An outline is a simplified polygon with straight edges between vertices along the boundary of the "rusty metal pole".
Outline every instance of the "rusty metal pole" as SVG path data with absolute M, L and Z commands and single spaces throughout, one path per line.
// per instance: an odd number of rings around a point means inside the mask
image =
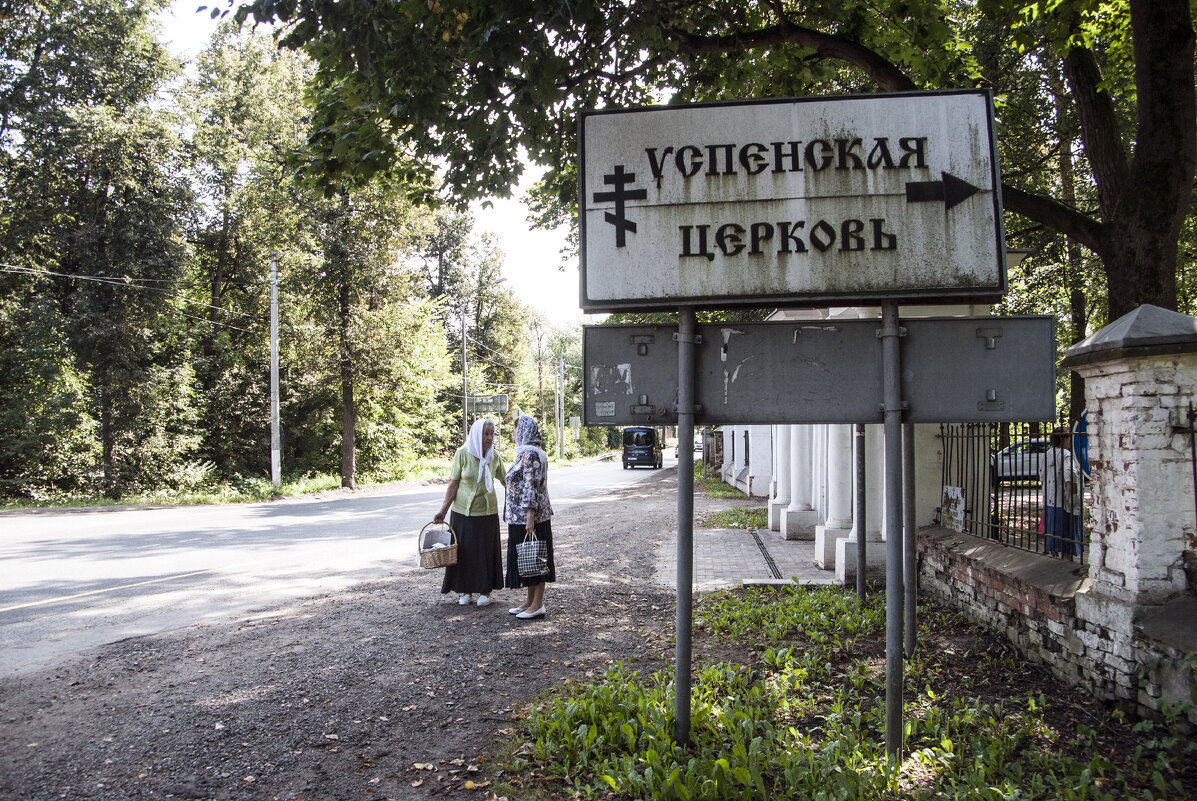
M 677 543 L 675 667 L 675 741 L 682 746 L 689 743 L 691 708 L 691 681 L 693 594 L 693 556 L 694 460 L 692 447 L 695 421 L 695 385 L 696 315 L 692 309 L 679 309 L 678 344 L 678 406 L 677 411 L 679 444 L 678 455 Z M 681 448 L 679 443 L 686 443 L 689 447 Z
M 904 422 L 902 426 L 903 526 L 904 608 L 904 646 L 907 657 L 913 655 L 916 645 L 917 565 L 915 502 L 915 464 L 914 425 Z
M 901 527 L 902 517 L 901 439 L 902 409 L 899 342 L 902 332 L 899 326 L 898 307 L 896 301 L 886 301 L 882 306 L 882 327 L 879 333 L 882 343 L 884 442 L 884 529 L 886 540 L 886 717 L 885 746 L 888 757 L 896 763 L 901 757 L 903 727 L 903 553 Z

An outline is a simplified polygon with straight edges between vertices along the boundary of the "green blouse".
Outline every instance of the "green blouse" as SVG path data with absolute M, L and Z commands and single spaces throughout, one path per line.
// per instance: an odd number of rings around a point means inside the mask
M 498 503 L 495 491 L 487 492 L 484 479 L 479 481 L 478 469 L 479 460 L 470 454 L 463 445 L 456 453 L 452 462 L 449 478 L 460 482 L 456 496 L 451 506 L 451 510 L 463 515 L 474 516 L 494 515 L 498 513 Z M 489 464 L 494 484 L 500 484 L 505 480 L 506 468 L 500 455 L 497 451 Z

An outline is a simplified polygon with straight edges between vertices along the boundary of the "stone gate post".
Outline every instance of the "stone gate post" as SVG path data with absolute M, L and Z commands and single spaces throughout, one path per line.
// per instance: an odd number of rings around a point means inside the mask
M 1197 650 L 1193 613 L 1197 606 L 1186 568 L 1197 548 L 1192 454 L 1189 437 L 1174 428 L 1185 423 L 1197 382 L 1197 319 L 1146 304 L 1068 350 L 1063 364 L 1085 378 L 1093 514 L 1087 588 L 1076 594 L 1077 640 L 1070 646 L 1090 670 L 1094 690 L 1104 696 L 1129 699 L 1158 710 L 1160 698 L 1174 703 L 1187 698 L 1192 671 L 1175 668 L 1159 669 L 1161 643 L 1180 651 Z M 1170 634 L 1166 627 L 1188 620 Z

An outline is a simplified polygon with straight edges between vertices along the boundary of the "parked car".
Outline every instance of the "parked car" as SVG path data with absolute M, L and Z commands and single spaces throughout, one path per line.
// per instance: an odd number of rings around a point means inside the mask
M 1049 438 L 1034 438 L 1013 443 L 992 456 L 992 476 L 996 482 L 1037 479 L 1040 469 L 1044 462 L 1044 455 L 1050 448 Z
M 663 467 L 664 439 L 664 430 L 651 427 L 634 426 L 623 429 L 622 461 L 624 470 L 641 464 L 655 469 Z
M 700 435 L 694 437 L 693 448 L 694 452 L 699 453 L 703 453 L 703 437 Z M 675 459 L 680 455 L 680 440 L 675 446 Z

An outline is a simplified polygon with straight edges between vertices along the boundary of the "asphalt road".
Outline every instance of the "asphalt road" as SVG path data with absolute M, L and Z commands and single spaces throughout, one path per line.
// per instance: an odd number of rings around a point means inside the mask
M 416 536 L 437 510 L 446 490 L 442 484 L 373 489 L 353 494 L 283 500 L 269 503 L 137 509 L 123 507 L 0 514 L 0 676 L 27 671 L 106 643 L 274 609 L 299 599 L 388 575 L 418 563 Z M 655 470 L 623 470 L 619 460 L 556 468 L 550 471 L 550 491 L 556 515 L 574 514 L 618 486 L 645 479 Z M 676 465 L 670 447 L 665 466 Z

